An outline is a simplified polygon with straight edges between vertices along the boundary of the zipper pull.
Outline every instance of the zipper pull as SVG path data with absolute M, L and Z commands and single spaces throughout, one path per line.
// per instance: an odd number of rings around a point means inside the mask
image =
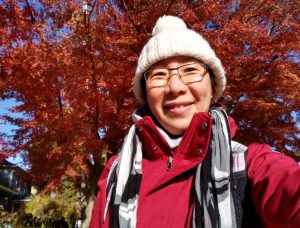
M 168 170 L 172 168 L 173 164 L 173 157 L 169 156 L 168 159 L 167 166 Z

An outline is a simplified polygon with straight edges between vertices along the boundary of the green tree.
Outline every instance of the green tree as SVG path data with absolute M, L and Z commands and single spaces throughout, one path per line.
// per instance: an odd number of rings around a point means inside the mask
M 5 211 L 3 205 L 0 205 L 0 227 L 5 227 L 10 225 L 14 223 L 16 215 L 15 214 L 11 214 Z
M 33 197 L 33 199 L 25 204 L 24 211 L 25 213 L 30 214 L 35 218 L 39 219 L 41 223 L 47 224 L 54 221 L 59 221 L 63 216 L 70 225 L 70 226 L 75 224 L 76 220 L 80 214 L 81 206 L 81 198 L 80 194 L 74 184 L 68 180 L 64 179 L 62 182 L 62 188 L 55 191 L 50 194 L 41 193 Z

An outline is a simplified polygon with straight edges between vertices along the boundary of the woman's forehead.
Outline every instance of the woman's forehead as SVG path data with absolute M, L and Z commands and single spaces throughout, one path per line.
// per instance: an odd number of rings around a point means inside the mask
M 181 65 L 190 62 L 197 62 L 201 63 L 201 61 L 195 58 L 187 56 L 173 56 L 175 57 L 170 57 L 159 61 L 159 62 L 154 63 L 149 69 L 160 68 L 167 68 L 178 67 L 176 66 Z

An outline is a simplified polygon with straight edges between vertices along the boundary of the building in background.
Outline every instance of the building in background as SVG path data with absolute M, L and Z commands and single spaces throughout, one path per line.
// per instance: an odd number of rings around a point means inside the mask
M 0 163 L 0 204 L 3 205 L 4 209 L 9 212 L 14 212 L 18 210 L 23 203 L 30 200 L 31 194 L 31 181 L 27 173 L 22 169 L 18 166 L 3 159 Z

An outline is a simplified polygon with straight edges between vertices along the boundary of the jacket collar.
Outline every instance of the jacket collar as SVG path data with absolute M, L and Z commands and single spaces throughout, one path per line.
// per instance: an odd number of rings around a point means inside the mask
M 136 122 L 137 133 L 142 143 L 144 154 L 151 159 L 155 159 L 162 156 L 170 156 L 174 157 L 175 155 L 180 157 L 183 159 L 187 159 L 192 158 L 199 155 L 198 149 L 202 147 L 201 151 L 206 152 L 208 148 L 210 138 L 212 121 L 208 113 L 196 113 L 193 118 L 188 128 L 185 132 L 177 148 L 175 149 L 170 148 L 170 147 L 166 140 L 159 131 L 153 120 L 150 116 L 146 116 Z
M 206 154 L 207 152 L 210 140 L 212 124 L 212 119 L 208 113 L 196 113 L 193 118 L 188 128 L 183 135 L 177 148 L 173 149 L 169 146 L 169 144 L 165 138 L 159 129 L 154 121 L 154 117 L 147 111 L 141 114 L 140 109 L 133 114 L 133 120 L 134 120 L 139 138 L 141 140 L 144 153 L 149 159 L 156 159 L 162 156 L 175 156 L 181 159 L 191 159 L 195 157 L 199 157 L 200 153 Z M 237 127 L 233 119 L 230 117 L 228 117 L 231 137 L 233 137 L 237 129 Z

